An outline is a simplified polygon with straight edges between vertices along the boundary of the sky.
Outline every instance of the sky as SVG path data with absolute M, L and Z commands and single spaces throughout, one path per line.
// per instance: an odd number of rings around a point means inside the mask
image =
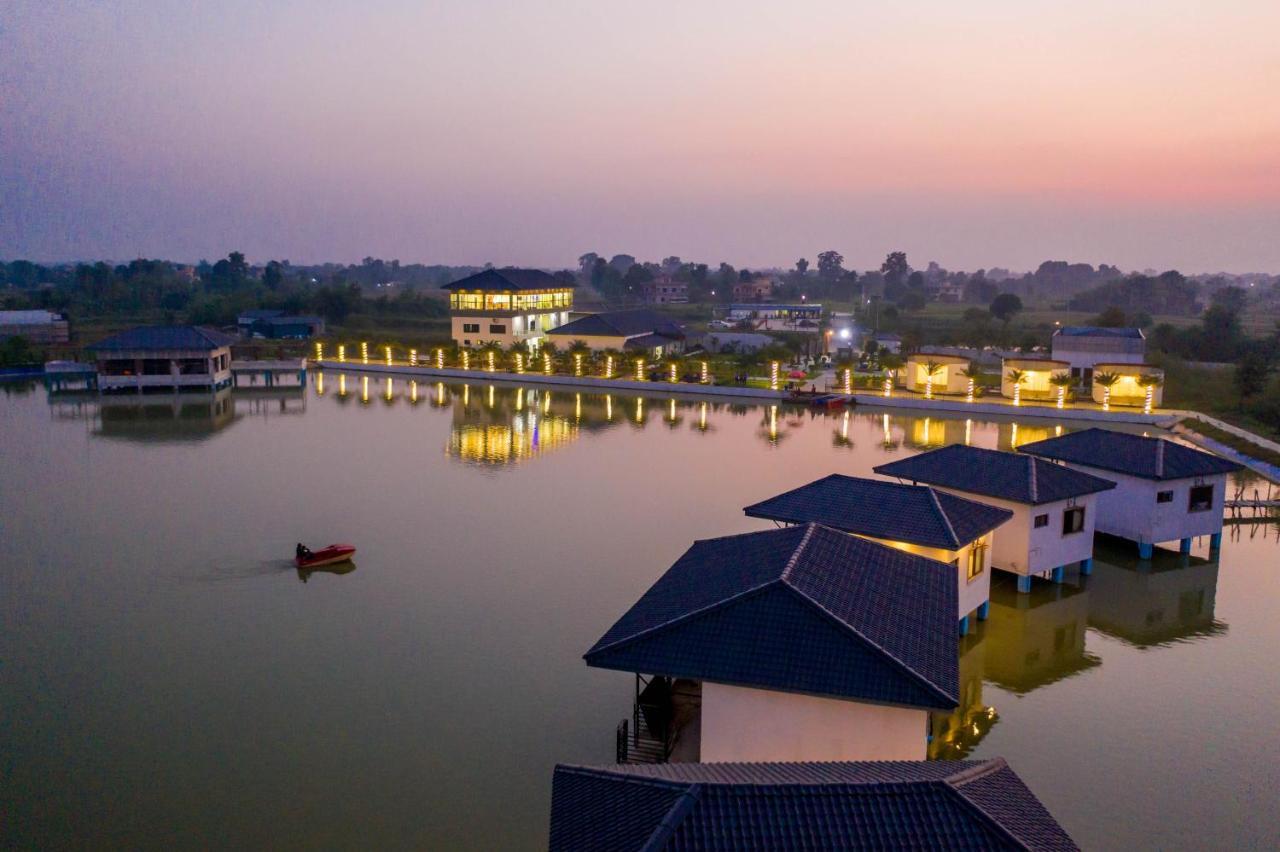
M 426 263 L 566 266 L 584 252 L 733 263 L 736 267 L 787 266 L 833 247 L 856 269 L 878 267 L 886 252 L 904 249 L 915 266 L 1030 269 L 1047 259 L 1195 272 L 1280 272 L 1280 6 L 1276 0 L 1031 0 L 858 0 L 579 2 L 244 0 L 10 0 L 0 5 L 0 258 L 48 261 L 146 256 L 192 261 L 242 249 L 251 261 L 354 262 L 367 255 Z

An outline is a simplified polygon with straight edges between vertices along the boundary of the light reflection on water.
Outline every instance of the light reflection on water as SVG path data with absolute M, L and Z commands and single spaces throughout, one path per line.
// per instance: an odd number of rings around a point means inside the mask
M 834 471 L 862 475 L 889 459 L 954 442 L 1007 449 L 1073 428 L 1070 422 L 908 417 L 896 410 L 817 411 L 656 393 L 645 397 L 492 382 L 424 383 L 331 372 L 305 392 L 280 388 L 206 397 L 60 398 L 49 404 L 40 390 L 7 390 L 0 403 L 5 476 L 0 477 L 0 527 L 9 557 L 3 565 L 0 701 L 7 709 L 4 750 L 14 769 L 4 788 L 5 839 L 155 845 L 180 836 L 191 845 L 366 845 L 464 848 L 539 847 L 544 840 L 552 764 L 610 761 L 614 726 L 630 709 L 627 677 L 585 668 L 580 655 L 694 539 L 761 528 L 740 507 Z M 1204 837 L 1272 846 L 1280 686 L 1262 670 L 1278 645 L 1275 526 L 1231 526 L 1219 561 L 1167 552 L 1143 566 L 1123 543 L 1101 543 L 1092 575 L 1018 596 L 1009 577 L 995 575 L 991 616 L 961 641 L 961 707 L 933 722 L 932 757 L 1005 755 L 1084 847 L 1197 846 Z M 295 542 L 355 541 L 359 570 L 298 575 L 285 559 Z

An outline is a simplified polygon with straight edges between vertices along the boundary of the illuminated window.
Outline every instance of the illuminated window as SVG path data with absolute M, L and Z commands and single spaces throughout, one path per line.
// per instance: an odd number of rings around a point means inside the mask
M 1048 526 L 1049 522 L 1049 515 L 1046 513 L 1042 514 L 1036 515 L 1034 519 L 1034 528 L 1040 528 Z
M 1200 485 L 1194 486 L 1190 489 L 1188 509 L 1189 512 L 1197 512 L 1206 511 L 1212 508 L 1213 500 L 1213 485 Z
M 1084 528 L 1085 512 L 1084 507 L 1077 507 L 1064 510 L 1063 521 L 1063 535 L 1073 534 L 1082 532 Z
M 1156 503 L 1171 503 L 1173 500 L 1174 492 L 1170 490 L 1158 492 L 1156 496 Z
M 480 327 L 479 323 L 464 323 L 462 327 L 463 333 L 476 334 L 480 333 Z
M 987 546 L 983 541 L 978 541 L 971 546 L 968 558 L 967 569 L 967 579 L 971 581 L 983 573 L 985 566 L 985 555 L 987 551 Z

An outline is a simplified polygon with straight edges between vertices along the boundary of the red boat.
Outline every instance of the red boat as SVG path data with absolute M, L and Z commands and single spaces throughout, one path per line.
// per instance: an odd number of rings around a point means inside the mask
M 298 568 L 313 568 L 342 562 L 349 561 L 356 551 L 355 546 L 348 544 L 332 544 L 324 548 L 316 551 L 299 552 L 295 557 L 295 563 Z

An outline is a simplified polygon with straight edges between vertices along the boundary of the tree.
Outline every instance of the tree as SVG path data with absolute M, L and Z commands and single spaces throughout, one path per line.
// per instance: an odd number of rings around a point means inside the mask
M 802 257 L 797 260 L 795 266 L 796 271 L 799 277 L 803 278 L 807 273 L 810 264 L 808 260 Z
M 1250 350 L 1241 358 L 1234 371 L 1233 380 L 1242 400 L 1254 396 L 1259 393 L 1265 388 L 1270 367 L 1270 363 L 1264 354 L 1256 350 Z
M 1026 380 L 1026 372 L 1019 369 L 1011 369 L 1006 375 L 1008 382 L 1012 384 L 1014 388 L 1013 402 L 1016 405 L 1020 403 L 1021 384 Z
M 827 281 L 834 281 L 839 278 L 843 270 L 842 266 L 844 258 L 840 253 L 834 250 L 830 250 L 819 253 L 818 258 L 818 276 Z
M 992 315 L 1007 325 L 1023 308 L 1022 300 L 1016 295 L 1011 293 L 1001 293 L 992 300 L 989 310 Z
M 906 282 L 911 270 L 907 260 L 906 252 L 896 251 L 888 254 L 881 268 L 887 288 L 897 288 L 903 286 Z
M 268 289 L 273 291 L 278 290 L 283 282 L 283 267 L 278 261 L 270 260 L 264 269 L 263 276 L 263 283 Z
M 1106 371 L 1098 372 L 1093 375 L 1093 383 L 1104 388 L 1103 405 L 1104 409 L 1109 409 L 1110 396 L 1113 386 L 1118 383 L 1120 376 L 1115 373 Z
M 1095 317 L 1093 324 L 1100 327 L 1113 328 L 1125 327 L 1127 324 L 1127 318 L 1125 312 L 1119 307 L 1115 305 L 1111 305 Z
M 899 304 L 902 309 L 908 311 L 916 311 L 924 309 L 927 304 L 927 299 L 923 292 L 916 290 L 908 290 L 899 298 Z
M 1074 381 L 1069 371 L 1060 371 L 1052 374 L 1049 379 L 1049 383 L 1058 389 L 1058 395 L 1060 406 L 1065 400 L 1067 390 L 1070 388 Z

